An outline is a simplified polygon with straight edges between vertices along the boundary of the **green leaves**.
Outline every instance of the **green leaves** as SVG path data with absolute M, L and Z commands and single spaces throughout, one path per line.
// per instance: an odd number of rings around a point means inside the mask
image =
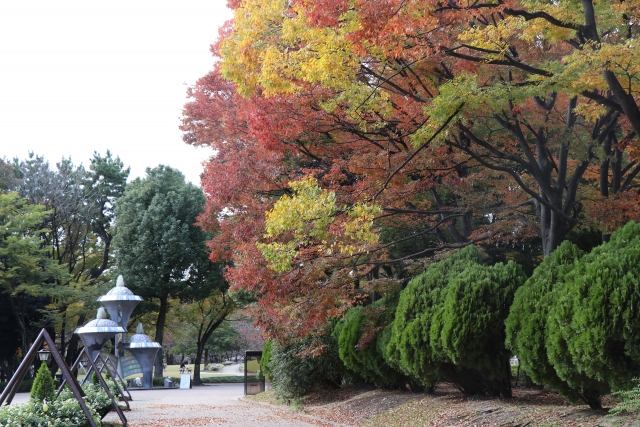
M 161 166 L 147 170 L 147 178 L 135 180 L 128 185 L 123 196 L 118 199 L 116 204 L 117 232 L 114 242 L 117 252 L 118 267 L 132 290 L 144 297 L 160 297 L 168 295 L 176 295 L 202 274 L 219 273 L 210 268 L 205 243 L 208 235 L 195 224 L 204 203 L 204 196 L 201 189 L 185 181 L 184 176 L 179 172 L 168 167 Z
M 605 243 L 584 256 L 573 244 L 565 242 L 536 269 L 533 275 L 517 293 L 507 323 L 507 345 L 518 355 L 525 370 L 536 382 L 550 386 L 571 400 L 581 399 L 593 407 L 600 408 L 600 396 L 611 389 L 618 390 L 629 387 L 631 378 L 640 374 L 640 327 L 640 315 L 637 309 L 640 303 L 640 225 L 632 222 L 612 234 L 610 243 Z
M 482 265 L 480 255 L 474 247 L 469 246 L 446 259 L 433 264 L 422 274 L 411 281 L 401 294 L 389 344 L 389 355 L 399 357 L 399 364 L 407 372 L 420 379 L 425 386 L 433 387 L 437 381 L 445 379 L 454 382 L 468 394 L 489 393 L 510 395 L 509 378 L 504 374 L 508 356 L 504 348 L 504 333 L 502 326 L 515 291 L 524 281 L 524 275 L 520 267 L 512 261 L 505 265 L 500 263 L 490 267 Z M 459 375 L 462 371 L 468 374 Z

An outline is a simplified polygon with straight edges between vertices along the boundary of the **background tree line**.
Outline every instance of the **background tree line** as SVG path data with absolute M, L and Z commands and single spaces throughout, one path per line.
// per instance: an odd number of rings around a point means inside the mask
M 155 340 L 162 344 L 168 308 L 173 301 L 180 301 L 191 322 L 200 326 L 190 331 L 189 339 L 196 343 L 196 361 L 202 358 L 205 343 L 211 335 L 236 308 L 236 303 L 229 295 L 218 264 L 209 261 L 204 241 L 211 237 L 195 224 L 204 203 L 202 190 L 186 181 L 180 172 L 164 166 L 147 170 L 147 176 L 127 183 L 129 172 L 120 160 L 107 152 L 105 157 L 95 153 L 87 170 L 65 158 L 52 168 L 45 159 L 33 155 L 25 161 L 0 162 L 0 218 L 2 226 L 0 238 L 0 299 L 3 343 L 1 358 L 10 371 L 16 365 L 41 327 L 46 327 L 52 333 L 68 363 L 73 363 L 79 351 L 79 337 L 72 331 L 90 321 L 97 305 L 96 298 L 109 290 L 118 274 L 123 274 L 129 289 L 145 298 L 145 302 L 135 310 L 131 325 L 141 320 L 155 328 Z M 162 376 L 162 357 L 160 353 L 156 374 Z

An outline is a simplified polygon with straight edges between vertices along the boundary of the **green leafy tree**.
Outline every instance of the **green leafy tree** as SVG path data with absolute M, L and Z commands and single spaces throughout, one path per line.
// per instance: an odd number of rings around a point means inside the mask
M 47 307 L 43 313 L 45 321 L 59 333 L 61 351 L 64 356 L 68 347 L 72 350 L 67 354 L 67 361 L 70 365 L 75 358 L 79 338 L 72 335 L 74 329 L 85 323 L 87 316 L 95 307 L 90 304 L 85 305 L 83 301 L 94 301 L 101 292 L 99 286 L 109 281 L 109 269 L 114 263 L 111 248 L 114 221 L 113 208 L 115 198 L 122 194 L 129 172 L 118 157 L 114 158 L 108 150 L 105 157 L 95 153 L 88 169 L 64 158 L 53 167 L 42 157 L 31 154 L 28 159 L 14 163 L 15 172 L 20 179 L 16 187 L 17 191 L 32 204 L 43 204 L 49 212 L 42 219 L 41 228 L 47 230 L 40 234 L 42 244 L 48 251 L 48 257 L 67 271 L 66 280 L 54 282 L 55 292 L 51 292 Z
M 205 199 L 201 189 L 185 181 L 184 175 L 175 169 L 162 165 L 155 168 L 148 168 L 146 177 L 136 179 L 127 186 L 123 196 L 116 200 L 117 233 L 113 242 L 117 252 L 117 265 L 132 291 L 150 301 L 158 301 L 155 340 L 162 345 L 170 298 L 181 296 L 194 299 L 205 298 L 212 294 L 213 275 L 218 275 L 214 282 L 219 284 L 219 273 L 209 261 L 205 243 L 208 236 L 196 223 L 196 218 L 201 212 Z M 154 376 L 162 376 L 162 357 L 158 357 Z
M 20 327 L 22 354 L 26 354 L 30 341 L 30 330 L 34 321 L 27 316 L 31 311 L 29 305 L 33 302 L 33 298 L 45 298 L 51 295 L 52 289 L 51 284 L 57 280 L 65 280 L 65 272 L 55 263 L 50 260 L 47 253 L 47 249 L 42 247 L 42 242 L 40 236 L 47 231 L 41 228 L 43 220 L 48 214 L 42 205 L 30 205 L 15 192 L 5 193 L 0 193 L 0 292 L 7 296 L 12 313 Z
M 216 330 L 218 330 L 223 323 L 235 308 L 233 301 L 226 292 L 226 288 L 213 292 L 205 298 L 199 299 L 187 304 L 182 305 L 177 311 L 177 315 L 183 326 L 190 329 L 190 341 L 195 344 L 194 379 L 194 383 L 197 385 L 201 384 L 200 373 L 200 364 L 202 363 L 205 346 Z
M 55 385 L 50 371 L 45 363 L 42 363 L 39 368 L 33 383 L 30 395 L 31 399 L 37 402 L 41 402 L 45 401 L 50 402 L 54 400 L 55 394 Z

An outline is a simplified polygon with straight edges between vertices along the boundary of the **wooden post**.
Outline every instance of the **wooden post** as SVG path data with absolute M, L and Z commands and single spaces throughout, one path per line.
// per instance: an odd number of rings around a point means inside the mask
M 121 388 L 117 381 L 113 380 L 120 394 L 122 395 L 128 410 L 131 409 L 128 400 L 132 400 L 133 400 L 131 395 L 125 383 L 124 388 L 125 389 Z M 74 373 L 86 353 L 82 350 L 70 370 L 70 371 Z M 66 376 L 57 391 L 56 396 L 60 394 L 64 387 L 67 383 Z M 106 362 L 99 353 L 96 357 L 97 361 L 99 357 L 103 365 L 104 368 L 109 360 L 108 358 Z M 93 372 L 93 368 L 91 366 L 86 374 L 85 379 Z M 116 369 L 115 373 L 117 378 L 122 379 L 119 375 Z M 130 399 L 127 399 L 124 395 L 125 390 Z M 80 384 L 84 384 L 84 380 L 80 383 Z M 103 370 L 101 368 L 100 372 Z

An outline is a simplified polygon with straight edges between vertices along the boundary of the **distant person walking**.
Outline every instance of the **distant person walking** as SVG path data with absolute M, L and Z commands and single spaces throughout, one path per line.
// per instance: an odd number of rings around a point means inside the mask
M 185 369 L 185 364 L 184 359 L 180 364 L 180 373 L 184 373 Z

